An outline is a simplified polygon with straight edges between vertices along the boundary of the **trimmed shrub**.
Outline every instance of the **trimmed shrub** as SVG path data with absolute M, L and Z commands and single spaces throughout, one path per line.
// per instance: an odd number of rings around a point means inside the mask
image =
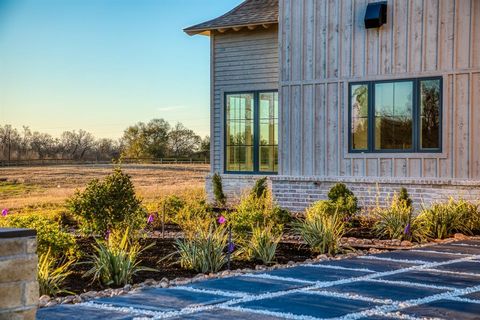
M 97 281 L 104 286 L 122 286 L 131 282 L 134 275 L 141 271 L 158 271 L 154 269 L 140 266 L 141 261 L 138 258 L 141 252 L 153 246 L 153 244 L 142 248 L 135 237 L 130 232 L 129 227 L 125 230 L 117 230 L 110 233 L 106 241 L 97 240 L 97 244 L 94 247 L 96 253 L 91 256 L 89 263 L 93 267 L 85 273 L 83 277 L 93 277 L 93 281 Z
M 40 214 L 11 214 L 4 217 L 0 217 L 0 226 L 6 227 L 35 229 L 37 233 L 37 251 L 39 255 L 48 254 L 56 259 L 59 259 L 65 256 L 69 258 L 78 255 L 75 237 L 71 234 L 65 231 L 58 221 L 53 218 L 46 217 Z
M 263 197 L 268 190 L 268 188 L 267 177 L 262 177 L 264 178 L 261 178 L 256 181 L 254 186 L 251 191 L 252 195 L 258 198 L 259 198 Z
M 226 197 L 223 191 L 222 179 L 220 175 L 217 173 L 215 173 L 212 178 L 213 190 L 214 195 L 216 203 L 221 206 L 225 206 L 226 202 Z
M 413 209 L 412 207 L 412 203 L 413 203 L 410 197 L 406 188 L 404 187 L 403 186 L 400 190 L 398 197 L 398 201 L 400 202 L 404 202 L 407 208 Z
M 129 175 L 125 174 L 119 168 L 115 168 L 112 174 L 109 175 L 102 181 L 95 179 L 89 183 L 84 191 L 77 190 L 75 194 L 68 201 L 68 206 L 71 212 L 78 218 L 83 231 L 88 234 L 89 233 L 105 234 L 107 230 L 118 229 L 125 229 L 129 226 L 133 232 L 145 226 L 147 215 L 146 211 L 143 207 L 140 199 L 136 196 L 134 187 Z
M 261 197 L 257 197 L 256 193 L 252 192 L 244 195 L 238 205 L 236 206 L 235 211 L 227 214 L 229 223 L 231 223 L 235 236 L 245 239 L 251 235 L 254 227 L 265 227 L 268 225 L 272 227 L 275 232 L 281 232 L 285 224 L 289 223 L 292 219 L 290 213 L 286 210 L 282 209 L 274 203 L 271 194 L 267 189 Z

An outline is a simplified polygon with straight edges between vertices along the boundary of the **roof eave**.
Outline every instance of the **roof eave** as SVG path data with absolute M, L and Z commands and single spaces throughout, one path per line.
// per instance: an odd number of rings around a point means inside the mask
M 266 29 L 273 25 L 278 25 L 278 21 L 265 21 L 267 22 L 252 23 L 248 24 L 234 25 L 222 26 L 218 26 L 206 28 L 200 28 L 190 27 L 183 30 L 184 32 L 191 36 L 198 35 L 198 34 L 203 35 L 210 36 L 213 31 L 217 31 L 223 33 L 229 30 L 239 31 L 245 28 L 249 30 L 254 30 L 260 26 Z

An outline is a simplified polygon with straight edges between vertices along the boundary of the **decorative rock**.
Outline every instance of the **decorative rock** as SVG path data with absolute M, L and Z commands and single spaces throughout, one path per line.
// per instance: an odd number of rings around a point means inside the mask
M 45 307 L 49 307 L 57 305 L 57 302 L 53 300 L 51 301 L 49 301 L 45 306 Z
M 127 292 L 131 290 L 132 289 L 132 285 L 130 284 L 126 284 L 123 288 L 123 290 Z
M 150 279 L 145 280 L 143 283 L 143 284 L 147 286 L 151 286 L 156 284 L 156 281 L 155 280 L 150 278 Z
M 465 240 L 469 239 L 469 237 L 463 234 L 459 233 L 455 233 L 454 236 L 455 239 L 460 240 Z
M 401 246 L 404 247 L 409 247 L 413 245 L 412 242 L 408 241 L 409 240 L 405 240 L 401 242 Z
M 79 303 L 83 302 L 82 301 L 82 298 L 80 296 L 76 295 L 73 299 L 72 301 L 74 304 Z
M 39 304 L 43 304 L 43 305 L 47 304 L 50 300 L 50 296 L 46 295 L 42 295 L 39 299 Z
M 287 265 L 290 266 L 294 265 L 296 263 L 292 261 L 288 261 Z
M 319 255 L 315 258 L 319 260 L 324 260 L 328 258 L 329 257 L 325 254 L 320 254 L 322 255 Z

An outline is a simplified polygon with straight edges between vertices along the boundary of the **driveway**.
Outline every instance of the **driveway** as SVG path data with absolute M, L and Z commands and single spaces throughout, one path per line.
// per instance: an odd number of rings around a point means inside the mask
M 184 286 L 165 289 L 153 288 L 129 295 L 100 299 L 76 305 L 63 305 L 39 310 L 36 318 L 42 320 L 65 319 L 119 320 L 136 319 L 263 319 L 349 319 L 480 319 L 480 240 L 468 240 L 426 247 L 405 251 L 398 251 L 305 265 L 265 272 L 199 282 Z

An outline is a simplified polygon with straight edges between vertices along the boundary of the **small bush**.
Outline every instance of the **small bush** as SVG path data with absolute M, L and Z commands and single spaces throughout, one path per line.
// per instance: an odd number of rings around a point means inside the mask
M 254 186 L 251 191 L 252 195 L 258 198 L 263 197 L 268 190 L 267 177 L 263 177 L 265 178 L 261 178 L 256 181 Z
M 177 224 L 179 225 L 185 234 L 185 237 L 189 238 L 194 237 L 196 232 L 197 232 L 198 228 L 202 228 L 204 230 L 208 230 L 209 226 L 215 219 L 216 215 L 212 212 L 210 207 L 206 203 L 205 201 L 192 201 L 186 203 L 183 208 L 181 208 L 177 214 L 176 219 Z
M 69 259 L 58 262 L 57 257 L 53 256 L 49 248 L 47 251 L 39 255 L 38 268 L 38 279 L 40 295 L 46 295 L 55 296 L 62 293 L 72 293 L 61 288 L 67 277 L 72 274 L 71 267 L 75 261 Z
M 249 249 L 253 258 L 260 260 L 266 265 L 270 264 L 274 262 L 276 250 L 279 243 L 282 237 L 281 233 L 279 235 L 272 231 L 271 227 L 264 228 L 256 227 L 253 230 L 252 236 L 249 242 Z
M 452 235 L 457 232 L 467 234 L 471 234 L 473 225 L 471 217 L 475 215 L 476 208 L 464 201 L 457 201 L 450 199 L 448 203 L 440 203 L 434 204 L 429 208 L 423 210 L 419 217 L 425 225 L 429 238 L 444 239 Z
M 224 206 L 226 203 L 226 197 L 223 191 L 222 180 L 221 176 L 217 173 L 215 173 L 212 178 L 213 190 L 214 195 L 217 205 Z
M 228 241 L 228 235 L 225 228 L 221 227 L 215 227 L 213 223 L 212 223 L 207 231 L 202 228 L 198 228 L 193 237 L 176 241 L 176 248 L 180 257 L 179 262 L 182 268 L 194 270 L 198 272 L 207 273 L 217 272 L 227 263 L 227 256 L 225 251 Z
M 40 256 L 49 252 L 49 256 L 52 256 L 58 259 L 64 256 L 71 257 L 78 255 L 75 237 L 71 234 L 65 231 L 56 219 L 37 214 L 11 214 L 4 217 L 0 217 L 0 226 L 6 227 L 35 229 L 37 233 L 37 251 Z
M 420 242 L 424 241 L 426 237 L 426 233 L 425 226 L 418 217 L 413 217 L 412 209 L 404 198 L 400 198 L 395 195 L 389 208 L 379 208 L 374 211 L 375 217 L 375 222 L 373 226 L 373 229 L 376 235 L 382 238 L 413 241 Z
M 97 244 L 94 247 L 96 254 L 91 255 L 89 263 L 93 267 L 85 273 L 83 277 L 93 277 L 93 281 L 97 281 L 104 286 L 122 286 L 131 282 L 133 276 L 140 271 L 157 271 L 154 269 L 140 266 L 141 261 L 138 258 L 142 251 L 146 250 L 154 244 L 142 248 L 128 228 L 124 231 L 113 231 L 109 236 L 107 241 L 103 241 L 97 240 Z
M 404 187 L 403 186 L 400 190 L 398 197 L 398 201 L 403 202 L 405 203 L 406 207 L 412 209 L 412 201 L 410 197 L 406 188 Z
M 264 227 L 268 225 L 272 226 L 275 232 L 281 232 L 285 224 L 289 223 L 291 220 L 291 214 L 286 210 L 282 209 L 274 203 L 270 192 L 267 190 L 261 197 L 257 197 L 256 194 L 252 192 L 243 196 L 239 204 L 236 206 L 235 211 L 228 214 L 228 220 L 231 224 L 236 237 L 247 238 L 251 235 L 254 227 Z
M 323 254 L 327 253 L 333 255 L 339 251 L 340 240 L 344 234 L 346 230 L 345 224 L 340 214 L 327 215 L 319 214 L 305 219 L 304 221 L 300 221 L 295 224 L 295 228 L 298 234 L 300 234 L 304 240 L 306 242 L 313 252 Z
M 357 197 L 355 197 L 352 191 L 347 188 L 345 184 L 341 183 L 338 183 L 332 187 L 329 192 L 328 195 L 329 200 L 322 200 L 317 202 L 318 206 L 323 206 L 322 210 L 329 214 L 341 214 L 346 221 L 351 221 L 359 209 Z
M 68 200 L 68 205 L 71 212 L 78 217 L 83 230 L 87 233 L 105 234 L 107 230 L 116 229 L 124 229 L 128 226 L 134 232 L 145 225 L 147 214 L 145 210 L 142 206 L 141 201 L 135 194 L 135 190 L 129 175 L 125 174 L 117 167 L 113 172 L 102 181 L 95 179 L 91 181 L 83 192 L 77 190 L 73 197 Z

